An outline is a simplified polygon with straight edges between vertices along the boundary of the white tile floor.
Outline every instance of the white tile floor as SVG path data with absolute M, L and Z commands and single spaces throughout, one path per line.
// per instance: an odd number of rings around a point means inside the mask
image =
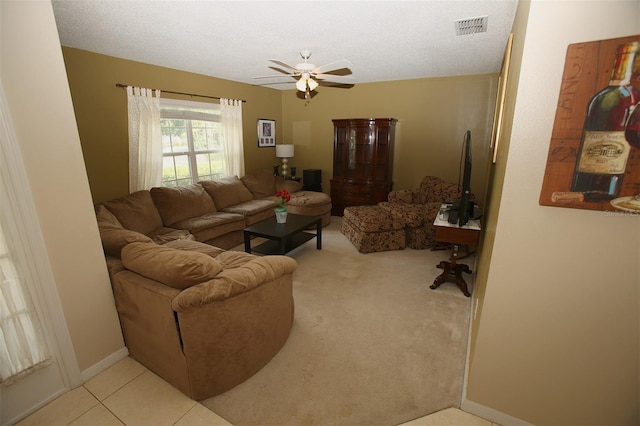
M 72 426 L 133 425 L 139 426 L 148 425 L 158 426 L 167 425 L 185 426 L 192 425 L 201 425 L 214 426 L 231 424 L 202 405 L 190 399 L 140 364 L 130 358 L 125 358 L 102 373 L 91 379 L 82 386 L 63 395 L 21 421 L 17 425 L 22 426 L 33 425 Z M 454 408 L 450 408 L 404 424 L 403 426 L 445 426 L 450 425 L 463 426 L 496 426 L 491 422 Z

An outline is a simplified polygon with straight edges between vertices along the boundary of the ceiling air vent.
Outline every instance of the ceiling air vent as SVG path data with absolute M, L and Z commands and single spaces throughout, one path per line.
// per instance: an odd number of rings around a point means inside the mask
M 458 20 L 454 21 L 457 36 L 485 32 L 487 31 L 487 26 L 488 16 L 484 16 L 482 17 L 477 17 Z

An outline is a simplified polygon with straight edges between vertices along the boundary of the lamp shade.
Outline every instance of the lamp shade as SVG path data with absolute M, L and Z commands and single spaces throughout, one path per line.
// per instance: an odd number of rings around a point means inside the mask
M 289 158 L 294 157 L 294 145 L 292 144 L 279 144 L 281 145 L 276 145 L 276 157 L 281 158 Z

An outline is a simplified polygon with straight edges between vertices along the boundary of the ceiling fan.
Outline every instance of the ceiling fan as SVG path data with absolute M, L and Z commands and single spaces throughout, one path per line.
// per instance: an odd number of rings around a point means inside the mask
M 284 70 L 274 67 L 270 68 L 297 79 L 296 88 L 300 91 L 305 93 L 305 99 L 308 99 L 311 91 L 315 90 L 319 85 L 318 81 L 321 81 L 344 84 L 353 84 L 353 77 L 348 75 L 353 73 L 350 68 L 352 66 L 351 62 L 345 59 L 334 62 L 318 67 L 308 61 L 311 55 L 311 50 L 301 50 L 300 55 L 305 61 L 294 66 L 288 64 L 280 60 L 271 59 L 270 61 L 286 69 Z M 279 77 L 283 75 L 271 75 L 267 76 L 253 77 L 257 79 Z

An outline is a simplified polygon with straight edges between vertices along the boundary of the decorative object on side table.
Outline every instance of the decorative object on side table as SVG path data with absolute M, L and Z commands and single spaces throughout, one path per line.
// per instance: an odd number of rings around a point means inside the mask
M 288 211 L 287 208 L 287 204 L 290 200 L 291 196 L 286 189 L 282 189 L 276 193 L 276 197 L 278 197 L 277 203 L 277 207 L 275 208 L 276 222 L 279 223 L 286 223 L 287 215 Z
M 276 146 L 276 157 L 282 158 L 281 175 L 286 179 L 288 172 L 288 158 L 294 157 L 294 144 L 281 144 Z

